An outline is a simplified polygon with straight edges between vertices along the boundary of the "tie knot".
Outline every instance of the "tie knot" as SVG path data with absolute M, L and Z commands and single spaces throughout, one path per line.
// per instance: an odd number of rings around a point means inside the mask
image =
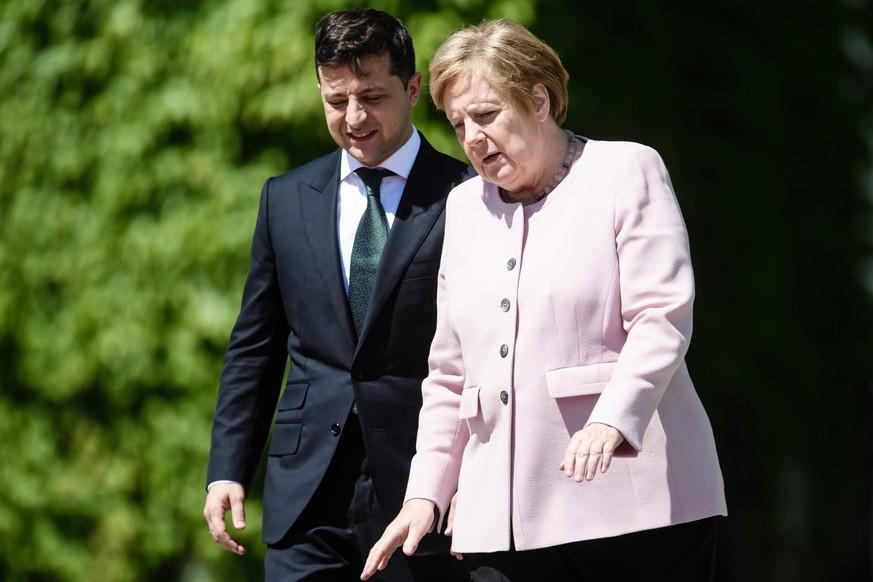
M 364 183 L 367 190 L 367 195 L 379 195 L 381 182 L 383 178 L 391 175 L 395 175 L 395 173 L 388 169 L 380 168 L 360 167 L 355 171 Z

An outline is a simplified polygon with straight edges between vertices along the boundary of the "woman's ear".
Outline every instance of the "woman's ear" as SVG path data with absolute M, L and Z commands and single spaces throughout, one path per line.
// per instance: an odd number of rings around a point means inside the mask
M 532 93 L 534 100 L 534 113 L 539 122 L 543 122 L 549 118 L 550 114 L 551 104 L 548 91 L 544 85 L 539 82 L 532 87 Z

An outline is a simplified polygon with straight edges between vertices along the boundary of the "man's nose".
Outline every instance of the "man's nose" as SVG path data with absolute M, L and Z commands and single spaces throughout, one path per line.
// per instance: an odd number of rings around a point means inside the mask
M 346 122 L 351 127 L 357 127 L 366 121 L 367 114 L 366 109 L 362 103 L 352 99 L 349 103 L 346 113 Z

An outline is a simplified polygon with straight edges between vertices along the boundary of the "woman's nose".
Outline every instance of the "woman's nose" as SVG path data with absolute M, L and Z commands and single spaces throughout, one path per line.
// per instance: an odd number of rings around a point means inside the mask
M 464 142 L 468 145 L 473 145 L 483 140 L 484 139 L 484 135 L 479 126 L 475 124 L 470 123 L 466 123 L 464 130 Z

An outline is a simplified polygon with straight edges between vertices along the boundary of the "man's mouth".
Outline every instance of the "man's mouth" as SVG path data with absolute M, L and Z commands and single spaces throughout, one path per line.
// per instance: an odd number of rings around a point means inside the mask
M 372 131 L 358 132 L 354 132 L 350 131 L 348 134 L 352 139 L 362 140 L 370 137 L 376 133 L 376 130 L 370 130 Z

